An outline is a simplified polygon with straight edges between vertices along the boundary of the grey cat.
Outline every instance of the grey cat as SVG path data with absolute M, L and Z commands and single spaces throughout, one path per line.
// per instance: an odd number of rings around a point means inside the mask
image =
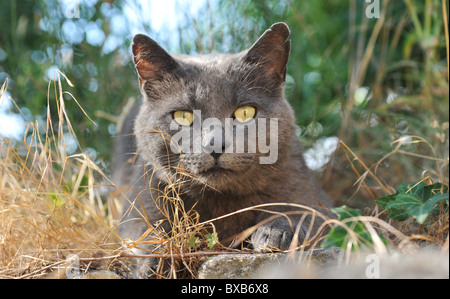
M 327 215 L 332 202 L 315 181 L 303 158 L 302 148 L 295 134 L 296 127 L 293 110 L 284 97 L 284 86 L 290 49 L 290 30 L 285 23 L 276 23 L 262 35 L 250 49 L 236 54 L 215 54 L 192 56 L 183 55 L 171 56 L 153 40 L 143 34 L 136 35 L 133 40 L 132 50 L 143 99 L 130 113 L 118 138 L 115 156 L 114 178 L 118 186 L 129 186 L 128 196 L 133 205 L 127 207 L 118 232 L 122 237 L 137 240 L 152 225 L 163 218 L 155 202 L 162 190 L 176 178 L 181 182 L 179 192 L 187 211 L 194 206 L 200 217 L 200 221 L 206 221 L 244 208 L 267 203 L 293 203 L 307 206 Z M 293 214 L 266 222 L 251 235 L 249 242 L 254 249 L 262 251 L 268 248 L 288 249 L 301 216 Z M 260 163 L 260 158 L 268 155 L 260 150 L 258 136 L 252 141 L 247 141 L 243 143 L 244 152 L 237 151 L 237 142 L 231 142 L 242 126 L 248 140 L 250 140 L 251 126 L 262 127 L 256 119 L 277 119 L 277 132 L 262 128 L 267 142 L 276 141 L 276 159 L 270 164 Z M 274 215 L 259 211 L 250 211 L 213 222 L 220 241 L 225 240 Z M 171 138 L 182 129 L 201 137 L 177 153 L 170 149 Z M 308 216 L 299 230 L 299 242 L 303 241 L 309 232 L 311 238 L 322 222 L 321 217 Z M 214 118 L 219 121 L 219 125 L 195 128 L 196 112 L 200 111 L 202 119 Z M 263 208 L 274 211 L 298 211 L 298 208 L 282 206 Z M 225 132 L 226 118 L 233 122 L 233 128 Z M 175 121 L 179 123 L 178 131 L 171 127 Z M 196 146 L 201 146 L 202 152 L 191 151 Z M 152 261 L 148 261 L 150 268 L 155 266 Z M 253 146 L 256 152 L 248 151 Z

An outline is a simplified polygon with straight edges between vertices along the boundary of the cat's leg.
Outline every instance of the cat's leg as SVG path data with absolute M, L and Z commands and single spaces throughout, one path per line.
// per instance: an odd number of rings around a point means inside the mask
M 145 255 L 153 254 L 155 250 L 154 246 L 150 246 L 146 241 L 148 241 L 155 237 L 151 234 L 137 244 L 132 244 L 141 238 L 146 232 L 148 230 L 148 226 L 146 222 L 138 219 L 129 219 L 119 227 L 119 233 L 125 242 L 124 246 L 129 248 L 130 255 L 134 255 L 137 256 L 130 259 L 128 265 L 131 269 L 130 278 L 152 278 L 157 272 L 159 262 L 159 258 L 146 258 Z
M 304 225 L 300 225 L 297 229 L 298 221 L 299 220 L 294 217 L 288 219 L 285 217 L 279 217 L 260 226 L 251 236 L 250 242 L 255 250 L 261 252 L 265 252 L 273 250 L 288 250 L 294 238 L 294 235 L 297 230 L 298 236 L 298 243 L 302 245 L 307 235 L 307 229 Z M 264 221 L 264 218 L 268 218 L 267 215 L 259 217 L 260 221 Z
M 149 251 L 143 249 L 133 248 L 131 251 L 138 257 L 133 258 L 131 267 L 132 269 L 132 278 L 141 279 L 147 279 L 156 278 L 160 259 L 156 258 L 146 258 L 141 256 L 150 254 Z

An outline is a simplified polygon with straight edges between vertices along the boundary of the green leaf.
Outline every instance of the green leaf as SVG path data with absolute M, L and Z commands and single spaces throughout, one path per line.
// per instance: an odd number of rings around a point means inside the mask
M 397 192 L 396 194 L 386 195 L 388 196 L 380 197 L 380 198 L 376 200 L 376 202 L 381 208 L 386 209 L 387 209 L 387 206 L 390 202 L 395 200 L 397 195 Z
M 333 228 L 326 237 L 324 241 L 322 243 L 322 248 L 328 248 L 339 247 L 345 249 L 346 249 L 347 239 L 347 233 L 345 229 L 339 226 L 334 228 Z
M 430 200 L 436 201 L 436 203 L 438 203 L 442 201 L 445 201 L 444 210 L 444 212 L 448 213 L 449 205 L 449 192 L 442 194 L 437 194 L 433 196 Z M 439 205 L 438 207 L 436 204 L 431 213 L 435 214 L 433 215 L 438 215 L 440 211 Z
M 424 197 L 424 192 L 426 188 L 426 187 L 430 187 L 434 185 L 430 185 L 426 186 L 424 182 L 419 182 L 421 183 L 404 184 L 400 184 L 398 188 L 397 189 L 397 193 L 404 193 L 415 194 L 422 198 Z
M 432 213 L 436 206 L 437 209 L 437 204 L 444 200 L 448 201 L 449 197 L 449 193 L 444 193 L 446 194 L 437 194 L 428 200 L 421 206 L 413 209 L 412 213 L 410 214 L 421 224 L 423 224 L 428 216 L 428 215 Z
M 196 245 L 196 244 L 200 242 L 200 239 L 198 237 L 192 236 L 191 236 L 188 241 L 188 246 L 190 249 L 194 249 Z
M 388 217 L 391 218 L 396 219 L 400 221 L 406 220 L 409 217 L 401 207 L 396 207 L 395 205 L 391 205 L 392 202 L 396 200 L 398 193 L 397 193 L 395 194 L 394 194 L 382 197 L 376 200 L 376 202 L 380 207 L 389 211 L 389 213 Z
M 348 232 L 344 227 L 340 226 L 335 226 L 326 237 L 322 244 L 323 248 L 339 247 L 347 250 L 348 243 L 350 236 Z M 367 230 L 364 224 L 360 221 L 352 221 L 350 222 L 346 222 L 346 224 L 357 236 L 357 244 L 353 244 L 352 250 L 362 246 L 369 246 L 369 247 L 373 245 L 373 240 L 371 234 Z M 354 217 L 362 216 L 361 212 L 356 209 L 352 209 L 345 206 L 340 207 L 331 209 L 338 217 L 339 221 Z M 386 244 L 388 243 L 382 236 L 379 236 L 382 241 Z
M 68 201 L 68 199 L 65 199 L 64 196 L 63 196 L 56 194 L 50 194 L 47 196 L 51 199 L 52 203 L 56 205 L 56 207 L 60 208 L 64 206 Z
M 426 186 L 422 183 L 415 186 L 413 184 L 409 185 L 399 185 L 398 193 L 380 198 L 376 202 L 383 208 L 387 209 L 389 212 L 389 218 L 395 219 L 401 221 L 403 221 L 410 217 L 414 217 L 419 224 L 423 224 L 435 207 L 435 205 L 443 200 L 448 199 L 448 193 L 432 195 L 434 190 L 441 189 L 442 185 L 440 184 L 435 184 Z
M 207 234 L 206 237 L 208 241 L 208 245 L 207 243 L 208 248 L 212 249 L 218 242 L 217 235 L 216 233 L 212 234 Z
M 349 218 L 354 217 L 362 216 L 362 214 L 360 211 L 360 210 L 348 208 L 349 207 L 345 206 L 345 205 L 337 208 L 333 208 L 330 210 L 338 216 L 338 220 L 341 221 Z
M 407 219 L 411 216 L 415 217 L 419 223 L 423 223 L 428 215 L 425 210 L 421 210 L 421 207 L 424 205 L 417 195 L 408 193 L 402 193 L 397 196 L 396 200 L 389 203 L 386 207 L 390 212 L 389 217 L 396 219 L 400 221 L 403 221 Z

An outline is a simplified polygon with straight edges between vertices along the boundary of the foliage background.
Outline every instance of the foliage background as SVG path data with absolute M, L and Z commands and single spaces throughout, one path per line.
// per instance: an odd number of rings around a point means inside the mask
M 172 53 L 236 52 L 246 49 L 274 22 L 283 21 L 289 24 L 292 32 L 292 51 L 289 63 L 286 95 L 295 109 L 302 140 L 307 150 L 319 151 L 329 137 L 337 137 L 350 147 L 370 167 L 395 148 L 395 141 L 408 136 L 421 136 L 429 143 L 405 143 L 405 151 L 415 154 L 399 155 L 384 160 L 380 167 L 383 172 L 382 180 L 390 186 L 418 181 L 425 171 L 436 178 L 439 171 L 434 167 L 435 158 L 443 160 L 444 181 L 448 182 L 448 114 L 449 110 L 448 89 L 448 52 L 443 14 L 445 0 L 428 0 L 380 1 L 380 18 L 366 18 L 366 2 L 361 0 L 335 1 L 272 0 L 262 1 L 212 0 L 204 1 L 197 14 L 190 14 L 190 1 L 177 1 L 181 16 L 175 33 L 153 28 L 138 1 L 78 1 L 80 18 L 67 18 L 67 1 L 55 0 L 6 0 L 0 2 L 0 85 L 8 78 L 8 92 L 21 111 L 26 122 L 37 120 L 44 127 L 46 114 L 48 83 L 57 67 L 75 84 L 70 91 L 96 124 L 90 121 L 78 107 L 77 103 L 66 93 L 66 109 L 75 131 L 82 150 L 87 153 L 104 169 L 108 169 L 119 115 L 128 99 L 138 97 L 138 86 L 129 51 L 131 38 L 137 29 L 150 35 Z M 328 165 L 319 169 L 325 186 L 335 200 L 347 203 L 350 198 L 355 205 L 360 198 L 366 205 L 373 196 L 364 190 L 355 195 L 354 183 L 357 177 L 343 151 L 338 150 Z M 131 20 L 124 12 L 131 7 L 137 17 Z M 377 193 L 377 185 L 368 178 L 366 183 Z M 58 112 L 56 108 L 50 111 L 56 120 Z

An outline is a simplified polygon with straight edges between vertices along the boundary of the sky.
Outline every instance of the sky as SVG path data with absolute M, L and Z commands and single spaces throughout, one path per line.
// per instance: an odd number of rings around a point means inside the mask
M 144 16 L 142 17 L 149 16 L 148 20 L 150 21 L 151 27 L 157 31 L 159 31 L 162 29 L 168 30 L 172 30 L 176 29 L 176 24 L 179 14 L 176 10 L 176 4 L 177 0 L 166 0 L 158 1 L 138 1 L 142 6 L 142 10 L 143 11 L 139 12 L 133 9 L 133 5 L 129 1 L 124 10 L 125 14 L 135 27 L 133 34 L 138 33 L 139 29 L 139 17 Z
M 156 39 L 160 38 L 167 42 L 170 48 L 175 48 L 179 40 L 178 35 L 178 25 L 182 23 L 185 19 L 186 15 L 194 16 L 198 14 L 200 8 L 203 7 L 207 0 L 128 0 L 123 11 L 131 26 L 130 30 L 133 35 L 139 33 L 148 33 L 144 32 L 142 24 L 149 23 L 153 31 L 158 36 L 151 36 Z M 140 9 L 136 9 L 136 6 L 135 1 L 141 6 Z
M 13 138 L 17 140 L 23 139 L 23 135 L 25 130 L 25 126 L 23 118 L 21 115 L 15 113 L 11 113 L 12 105 L 11 98 L 9 92 L 6 92 L 1 95 L 0 102 L 0 136 L 3 136 L 7 138 Z

